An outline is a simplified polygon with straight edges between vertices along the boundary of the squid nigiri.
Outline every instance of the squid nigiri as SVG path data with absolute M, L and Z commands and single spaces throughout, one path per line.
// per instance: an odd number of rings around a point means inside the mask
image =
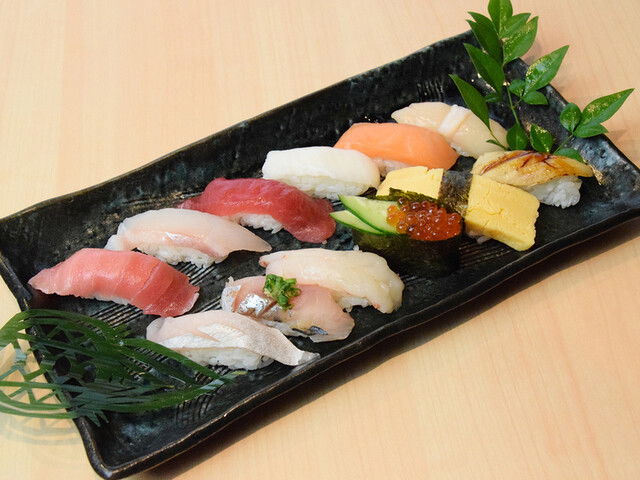
M 495 181 L 524 189 L 539 199 L 543 203 L 564 208 L 575 205 L 579 202 L 581 181 L 578 177 L 590 177 L 595 174 L 590 166 L 568 157 L 529 151 L 520 151 L 506 152 L 502 151 L 483 154 L 474 164 L 472 173 L 490 178 Z
M 345 339 L 354 327 L 354 321 L 352 317 L 343 311 L 334 299 L 331 291 L 318 285 L 306 285 L 296 284 L 300 292 L 290 300 L 291 308 L 285 309 L 264 292 L 266 276 L 255 276 L 235 280 L 231 279 L 226 285 L 221 295 L 221 308 L 226 311 L 231 311 L 250 316 L 261 323 L 278 329 L 288 336 L 307 336 L 314 342 L 322 342 Z
M 278 180 L 296 187 L 312 196 L 321 197 L 337 200 L 340 195 L 358 195 L 373 187 L 377 187 L 380 182 L 380 176 L 378 168 L 375 162 L 361 152 L 322 146 L 317 146 L 278 151 L 272 151 L 268 153 L 262 169 L 264 178 Z
M 483 122 L 469 109 L 456 105 L 450 105 L 440 102 L 422 102 L 412 104 L 391 114 L 392 118 L 399 123 L 418 126 L 428 128 L 443 135 L 449 143 L 459 154 L 476 158 L 485 153 L 502 150 L 499 146 L 486 142 L 493 139 L 489 130 Z M 490 120 L 491 130 L 502 145 L 507 145 L 506 130 L 494 120 Z
M 167 316 L 180 315 L 191 309 L 198 297 L 199 288 L 190 284 L 187 276 L 154 257 L 132 251 L 114 251 L 90 248 L 80 250 L 64 261 L 51 268 L 44 269 L 29 280 L 29 284 L 36 289 L 48 294 L 69 295 L 85 298 L 91 298 L 125 304 L 131 304 L 143 310 L 145 314 Z
M 188 261 L 202 267 L 221 262 L 233 251 L 242 250 L 261 252 L 271 251 L 271 247 L 267 242 L 236 223 L 221 217 L 194 210 L 167 208 L 158 210 L 151 210 L 125 219 L 118 227 L 117 234 L 110 237 L 105 248 L 111 250 L 131 250 L 135 248 L 170 264 Z
M 262 325 L 251 319 L 237 313 L 214 310 L 172 318 L 159 318 L 150 323 L 147 328 L 147 339 L 179 352 L 200 364 L 224 365 L 234 369 L 243 369 L 252 370 L 266 366 L 275 360 L 286 365 L 297 366 L 315 359 L 319 354 L 301 350 L 296 347 L 278 330 Z
M 434 131 L 421 127 L 396 123 L 355 123 L 340 138 L 334 147 L 338 148 L 358 150 L 374 160 L 378 165 L 383 175 L 392 170 L 413 166 L 425 166 L 429 168 L 439 168 L 448 169 L 454 165 L 458 156 L 442 135 Z
M 275 180 L 255 178 L 229 179 L 218 178 L 210 182 L 200 196 L 189 199 L 178 206 L 178 208 L 192 209 L 226 217 L 241 224 L 276 232 L 283 228 L 300 241 L 315 243 L 322 243 L 335 232 L 336 224 L 328 214 L 334 210 L 328 200 L 312 198 L 297 188 Z
M 384 313 L 390 313 L 400 307 L 404 285 L 400 277 L 389 268 L 385 259 L 373 253 L 358 251 L 338 251 L 319 248 L 303 249 L 277 252 L 260 257 L 260 266 L 266 267 L 266 273 L 288 278 L 295 278 L 301 284 L 316 284 L 331 290 L 341 306 L 348 310 L 355 305 L 365 306 L 370 305 Z

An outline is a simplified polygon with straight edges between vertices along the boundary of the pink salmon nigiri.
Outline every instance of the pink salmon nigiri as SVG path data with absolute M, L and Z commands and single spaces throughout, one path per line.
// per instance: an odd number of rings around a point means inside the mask
M 338 148 L 357 150 L 375 160 L 381 168 L 381 173 L 385 174 L 389 171 L 410 166 L 424 166 L 428 168 L 439 168 L 448 169 L 454 165 L 458 156 L 442 135 L 429 129 L 413 125 L 393 123 L 355 123 L 340 138 L 334 147 Z
M 275 301 L 264 293 L 265 276 L 256 276 L 228 281 L 221 295 L 221 308 L 226 311 L 231 311 L 249 316 L 261 323 L 278 329 L 288 336 L 307 336 L 314 342 L 322 342 L 345 339 L 350 333 L 354 325 L 354 320 L 349 314 L 345 313 L 335 300 L 331 291 L 318 285 L 304 284 L 295 285 L 300 290 L 300 294 L 290 299 L 291 309 L 285 310 Z
M 297 188 L 275 180 L 252 178 L 230 179 L 218 178 L 210 182 L 200 196 L 188 199 L 177 207 L 197 210 L 229 218 L 242 224 L 275 232 L 283 228 L 300 241 L 315 243 L 321 243 L 335 233 L 336 223 L 329 215 L 333 210 L 330 202 L 324 199 L 314 199 Z
M 143 310 L 145 314 L 168 316 L 180 315 L 191 309 L 198 297 L 199 288 L 190 284 L 187 276 L 154 257 L 132 251 L 115 251 L 91 248 L 80 250 L 64 261 L 51 268 L 44 269 L 29 280 L 31 286 L 47 294 L 70 295 L 78 297 L 112 301 L 123 304 L 131 304 Z

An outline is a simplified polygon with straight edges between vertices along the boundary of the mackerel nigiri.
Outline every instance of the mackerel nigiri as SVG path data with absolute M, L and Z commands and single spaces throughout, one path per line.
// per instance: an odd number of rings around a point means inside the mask
M 187 276 L 154 257 L 132 251 L 115 251 L 91 248 L 80 250 L 64 261 L 51 268 L 43 270 L 29 280 L 31 286 L 47 294 L 70 295 L 85 298 L 92 298 L 124 304 L 131 304 L 143 310 L 143 313 L 164 316 L 180 315 L 191 309 L 198 297 L 199 288 L 190 284 Z
M 469 109 L 456 105 L 450 105 L 440 102 L 422 102 L 413 104 L 392 113 L 392 118 L 399 123 L 424 127 L 442 134 L 449 143 L 459 154 L 476 158 L 485 153 L 502 150 L 499 146 L 487 142 L 493 139 L 491 133 L 484 123 Z M 503 145 L 507 145 L 506 130 L 494 120 L 490 120 L 491 130 L 495 136 Z
M 354 305 L 366 306 L 370 305 L 384 313 L 390 313 L 400 307 L 404 285 L 400 277 L 389 268 L 385 259 L 373 253 L 358 251 L 340 251 L 318 248 L 303 249 L 277 252 L 260 257 L 260 266 L 266 267 L 266 273 L 278 275 L 285 278 L 295 278 L 301 284 L 316 284 L 331 290 L 341 306 L 349 310 Z
M 221 308 L 226 311 L 231 311 L 250 316 L 261 323 L 278 329 L 288 336 L 307 336 L 314 342 L 322 342 L 345 339 L 354 327 L 354 320 L 350 315 L 344 312 L 334 299 L 331 291 L 318 285 L 303 284 L 296 284 L 299 294 L 290 299 L 291 308 L 287 309 L 282 308 L 276 301 L 264 292 L 266 276 L 255 276 L 235 280 L 231 279 L 226 285 L 221 295 Z
M 214 365 L 224 365 L 234 369 L 245 369 L 252 370 L 268 365 L 275 360 L 286 365 L 296 366 L 314 360 L 319 354 L 300 350 L 287 339 L 280 331 L 260 324 L 252 319 L 236 313 L 214 310 L 172 318 L 159 318 L 150 323 L 147 328 L 147 339 L 179 352 L 198 363 Z
M 429 168 L 439 168 L 448 169 L 454 165 L 458 156 L 441 134 L 423 127 L 394 123 L 356 123 L 351 126 L 340 138 L 334 147 L 338 148 L 358 150 L 377 162 L 383 176 L 389 171 L 410 166 L 425 166 Z
M 262 252 L 270 251 L 271 247 L 268 243 L 238 224 L 227 219 L 210 214 L 194 210 L 167 208 L 158 210 L 151 210 L 125 219 L 118 227 L 117 234 L 110 237 L 105 248 L 111 250 L 129 250 L 136 249 L 156 257 L 170 264 L 186 261 L 205 267 L 223 261 L 232 251 L 243 250 Z
M 178 206 L 178 208 L 192 209 L 226 217 L 241 224 L 276 232 L 284 228 L 300 241 L 315 243 L 322 243 L 335 232 L 336 223 L 328 214 L 334 210 L 328 200 L 312 198 L 297 188 L 275 180 L 252 178 L 230 179 L 218 178 L 210 182 L 201 195 L 187 200 Z

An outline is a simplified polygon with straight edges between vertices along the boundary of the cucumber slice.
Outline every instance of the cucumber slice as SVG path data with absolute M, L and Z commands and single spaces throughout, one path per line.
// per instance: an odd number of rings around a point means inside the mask
M 364 233 L 369 233 L 375 235 L 387 235 L 383 232 L 375 229 L 366 223 L 361 220 L 348 210 L 339 211 L 330 213 L 330 216 L 336 221 L 348 227 Z
M 398 204 L 397 202 L 391 201 L 373 200 L 362 197 L 354 196 L 339 196 L 340 200 L 348 211 L 349 211 L 365 223 L 377 230 L 389 234 L 398 234 L 394 226 L 390 225 L 386 220 L 387 216 L 387 210 L 389 206 Z

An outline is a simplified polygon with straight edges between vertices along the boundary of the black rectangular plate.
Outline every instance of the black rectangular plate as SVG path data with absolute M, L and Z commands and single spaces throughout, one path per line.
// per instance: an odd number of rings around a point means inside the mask
M 170 206 L 202 190 L 211 179 L 222 176 L 230 178 L 258 176 L 267 151 L 315 145 L 332 145 L 354 121 L 390 121 L 390 113 L 413 102 L 432 100 L 463 104 L 447 74 L 455 73 L 486 90 L 475 74 L 461 43 L 474 40 L 468 32 L 434 44 L 404 58 L 346 80 L 237 125 L 181 149 L 135 171 L 83 191 L 50 200 L 0 220 L 0 272 L 23 309 L 35 306 L 75 311 L 101 318 L 112 324 L 127 323 L 140 335 L 152 318 L 131 307 L 90 300 L 34 294 L 27 286 L 27 280 L 41 269 L 52 266 L 83 247 L 102 247 L 123 219 L 146 210 Z M 303 338 L 292 340 L 301 348 L 322 354 L 320 360 L 295 368 L 275 364 L 249 374 L 216 392 L 175 408 L 138 415 L 109 414 L 109 423 L 97 427 L 83 418 L 75 420 L 93 467 L 103 478 L 121 478 L 159 464 L 211 436 L 251 410 L 396 333 L 428 321 L 480 295 L 509 278 L 558 251 L 591 238 L 640 214 L 640 171 L 603 136 L 573 143 L 601 175 L 602 185 L 590 178 L 583 183 L 581 204 L 565 210 L 541 206 L 535 246 L 526 252 L 517 252 L 492 240 L 480 246 L 468 240 L 462 247 L 462 267 L 452 275 L 437 280 L 403 275 L 406 287 L 402 309 L 388 316 L 371 309 L 354 308 L 356 327 L 347 340 L 316 345 Z M 235 253 L 226 261 L 205 270 L 186 265 L 180 266 L 202 290 L 194 311 L 216 308 L 226 278 L 262 274 L 257 254 Z M 549 107 L 523 107 L 524 122 L 536 122 L 561 139 L 565 133 L 556 118 L 566 103 L 554 89 L 546 87 Z M 259 232 L 277 250 L 307 247 L 285 232 L 274 234 Z M 353 247 L 349 233 L 340 226 L 325 248 L 348 249 Z M 506 126 L 510 124 L 507 110 L 494 110 L 491 115 Z M 526 64 L 514 61 L 511 73 L 523 74 Z M 456 169 L 469 169 L 472 161 L 462 158 Z

